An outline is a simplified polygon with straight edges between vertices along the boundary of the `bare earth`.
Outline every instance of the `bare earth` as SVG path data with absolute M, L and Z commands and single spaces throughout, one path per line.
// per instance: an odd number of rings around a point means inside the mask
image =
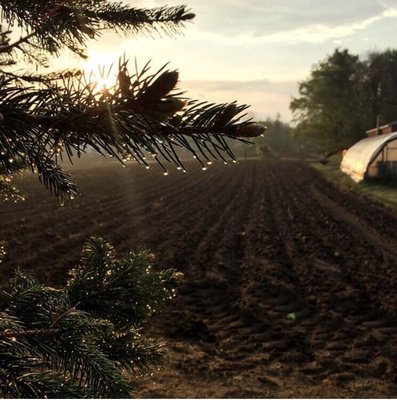
M 173 171 L 165 178 L 156 167 L 149 172 L 135 166 L 125 169 L 118 165 L 79 169 L 73 172 L 83 191 L 83 197 L 61 208 L 32 178 L 22 179 L 22 185 L 31 195 L 27 203 L 0 207 L 0 238 L 9 239 L 9 257 L 0 270 L 4 279 L 18 265 L 52 284 L 61 284 L 65 279 L 65 271 L 76 263 L 84 240 L 93 233 L 110 239 L 121 252 L 134 246 L 149 246 L 164 266 L 175 267 L 186 274 L 176 299 L 167 309 L 155 317 L 148 332 L 167 341 L 170 350 L 165 368 L 152 377 L 137 381 L 137 397 L 175 398 L 208 397 L 216 398 L 297 397 L 397 397 L 397 213 L 350 193 L 341 193 L 325 182 L 319 174 L 304 163 L 293 161 L 248 161 L 232 166 L 215 165 L 204 172 L 195 164 L 188 175 Z

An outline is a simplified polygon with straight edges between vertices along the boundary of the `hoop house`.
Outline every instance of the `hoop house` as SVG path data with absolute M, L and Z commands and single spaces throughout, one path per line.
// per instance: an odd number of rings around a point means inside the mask
M 343 158 L 341 165 L 341 170 L 350 176 L 354 181 L 359 182 L 365 179 L 372 178 L 379 178 L 392 177 L 397 178 L 397 132 L 376 136 L 364 139 L 358 142 L 348 149 Z

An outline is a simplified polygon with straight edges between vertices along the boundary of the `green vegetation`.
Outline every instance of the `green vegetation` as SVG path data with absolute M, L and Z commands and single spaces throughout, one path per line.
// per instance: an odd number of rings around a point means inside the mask
M 275 119 L 269 117 L 260 123 L 266 127 L 266 133 L 254 139 L 254 143 L 256 146 L 256 152 L 259 157 L 266 159 L 275 159 L 279 157 L 279 155 L 299 150 L 299 143 L 293 136 L 293 130 L 289 123 L 284 122 L 280 119 L 280 115 L 277 115 Z
M 376 126 L 377 118 L 380 114 L 382 123 L 394 122 L 397 118 L 397 50 L 389 50 L 382 53 L 374 52 L 369 54 L 365 60 L 360 60 L 358 56 L 350 54 L 348 50 L 342 50 L 336 49 L 334 53 L 314 67 L 309 78 L 299 84 L 299 97 L 293 99 L 290 105 L 296 125 L 294 132 L 295 138 L 310 148 L 322 151 L 330 151 L 340 148 L 347 148 L 365 136 L 365 131 Z
M 280 120 L 280 115 L 277 115 L 276 119 L 268 118 L 262 123 L 267 127 L 265 135 L 263 137 L 255 139 L 256 143 L 260 144 L 264 144 L 268 145 L 271 149 L 277 153 L 280 153 L 292 151 L 296 148 L 296 143 L 292 136 L 292 129 L 289 124 L 284 122 Z
M 339 168 L 341 160 L 341 156 L 333 156 L 325 166 L 319 163 L 312 164 L 315 168 L 321 172 L 326 179 L 341 190 L 349 190 L 354 191 L 358 194 L 379 202 L 391 208 L 397 209 L 397 182 L 391 181 L 364 181 L 358 184 L 353 181 L 350 177 L 342 172 Z
M 181 275 L 172 269 L 159 272 L 152 271 L 151 266 L 153 255 L 147 251 L 130 252 L 122 259 L 115 258 L 112 246 L 100 238 L 90 238 L 83 250 L 80 265 L 70 271 L 70 277 L 65 287 L 58 289 L 44 286 L 29 275 L 18 270 L 6 289 L 1 291 L 0 304 L 0 394 L 2 398 L 69 398 L 96 397 L 129 398 L 133 388 L 125 372 L 133 374 L 145 374 L 161 362 L 165 350 L 162 342 L 142 337 L 141 330 L 143 323 L 170 298 L 174 297 L 174 285 Z
M 293 321 L 297 320 L 295 319 L 297 318 L 295 313 L 293 311 L 292 313 L 288 313 L 287 315 L 287 319 Z

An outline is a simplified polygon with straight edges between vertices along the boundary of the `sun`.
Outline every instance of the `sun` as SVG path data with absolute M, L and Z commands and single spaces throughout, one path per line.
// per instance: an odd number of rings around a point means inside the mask
M 102 53 L 95 51 L 88 51 L 88 57 L 82 64 L 82 68 L 86 76 L 90 77 L 90 81 L 95 82 L 98 88 L 108 89 L 114 86 L 116 82 L 116 75 L 114 65 L 114 60 L 118 60 L 113 54 L 109 53 Z

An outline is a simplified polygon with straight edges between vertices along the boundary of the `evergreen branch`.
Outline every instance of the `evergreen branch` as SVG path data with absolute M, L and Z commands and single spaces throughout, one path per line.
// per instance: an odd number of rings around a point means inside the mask
M 106 29 L 119 29 L 125 32 L 131 29 L 135 32 L 143 28 L 147 30 L 149 29 L 157 30 L 159 25 L 164 30 L 171 30 L 175 32 L 179 24 L 193 19 L 196 16 L 184 7 L 186 6 L 168 7 L 164 7 L 149 9 L 141 9 L 131 8 L 115 3 L 117 4 L 108 5 L 102 9 L 97 11 L 87 11 L 85 15 L 95 21 L 101 21 Z
M 22 338 L 27 338 L 38 337 L 51 336 L 60 332 L 60 330 L 58 329 L 30 329 L 32 330 L 28 330 L 16 331 L 8 330 L 1 332 L 0 333 L 0 339 L 5 338 L 17 339 Z
M 72 198 L 78 195 L 80 192 L 76 184 L 73 183 L 70 178 L 70 174 L 63 170 L 56 162 L 48 157 L 46 158 L 38 156 L 33 156 L 31 159 L 31 164 L 36 167 L 39 175 L 39 180 L 43 183 L 46 188 L 50 190 L 50 193 L 61 199 L 65 196 L 72 197 Z
M 47 371 L 43 372 L 31 372 L 18 377 L 18 379 L 14 381 L 14 384 L 18 386 L 18 396 L 14 397 L 25 398 L 85 398 L 90 397 L 90 391 L 76 385 L 72 379 L 69 379 L 62 374 L 52 371 Z
M 0 6 L 6 19 L 12 23 L 16 23 L 24 28 L 28 33 L 12 44 L 4 44 L 0 49 L 0 53 L 8 53 L 15 49 L 20 49 L 23 53 L 33 55 L 25 46 L 38 46 L 50 54 L 58 54 L 61 48 L 67 48 L 85 58 L 84 50 L 88 39 L 98 37 L 104 29 L 112 29 L 126 34 L 141 31 L 156 31 L 160 29 L 169 34 L 175 34 L 184 23 L 194 18 L 194 14 L 188 11 L 185 6 L 173 7 L 163 7 L 152 9 L 139 9 L 126 6 L 119 3 L 110 4 L 106 1 L 99 0 L 95 2 L 87 1 L 81 1 L 79 5 L 69 5 L 70 1 L 66 0 L 60 2 L 54 1 L 26 1 L 22 11 L 19 1 L 0 0 Z
M 41 367 L 34 358 L 22 357 L 15 355 L 5 354 L 0 352 L 0 356 L 3 360 L 0 364 L 0 394 L 2 398 L 82 398 L 89 397 L 89 391 L 75 385 L 73 380 L 69 379 L 63 375 L 54 371 L 36 372 L 31 372 L 35 368 Z M 3 371 L 7 371 L 7 375 L 4 374 Z
M 86 76 L 70 73 L 62 77 L 62 84 L 50 80 L 44 81 L 44 88 L 22 88 L 11 85 L 15 76 L 3 77 L 0 88 L 0 114 L 3 118 L 3 127 L 0 123 L 0 132 L 5 132 L 0 138 L 0 149 L 4 149 L 5 157 L 0 156 L 3 173 L 11 174 L 18 162 L 39 170 L 39 179 L 58 197 L 75 196 L 79 192 L 68 176 L 57 164 L 57 159 L 65 152 L 70 160 L 75 151 L 79 157 L 88 145 L 102 154 L 108 154 L 124 162 L 132 158 L 145 165 L 144 152 L 149 152 L 164 169 L 160 157 L 184 169 L 174 146 L 183 147 L 190 151 L 204 167 L 201 157 L 208 162 L 213 157 L 227 160 L 222 154 L 235 159 L 223 137 L 234 138 L 256 136 L 264 132 L 264 127 L 242 119 L 247 106 L 234 103 L 217 104 L 189 101 L 186 107 L 186 99 L 174 93 L 178 78 L 177 71 L 168 71 L 163 68 L 151 75 L 147 66 L 133 75 L 128 74 L 125 61 L 119 65 L 118 79 L 113 88 L 105 92 L 94 85 Z M 183 137 L 190 137 L 195 146 L 191 146 Z
M 135 330 L 133 330 L 128 332 L 116 335 L 110 340 L 99 344 L 101 349 L 110 359 L 119 363 L 129 372 L 135 374 L 146 374 L 155 366 L 162 365 L 166 351 L 166 349 L 163 343 L 157 340 L 142 338 L 142 335 Z M 108 346 L 110 342 L 112 346 Z
M 20 39 L 8 45 L 0 45 L 0 53 L 9 53 L 15 48 L 19 48 L 21 44 L 26 43 L 28 43 L 29 39 L 33 37 L 37 34 L 37 31 L 34 31 L 21 38 Z
M 88 394 L 84 388 L 87 384 L 91 392 L 107 397 L 129 397 L 131 387 L 122 377 L 117 367 L 103 355 L 95 344 L 84 343 L 84 338 L 95 343 L 104 333 L 103 327 L 110 325 L 105 321 L 97 321 L 83 312 L 63 312 L 68 303 L 63 291 L 43 287 L 27 275 L 19 272 L 12 282 L 11 292 L 7 297 L 7 309 L 16 315 L 0 313 L 0 394 L 6 397 L 81 397 Z M 49 324 L 53 321 L 60 327 L 56 329 L 41 327 Z M 22 331 L 22 319 L 24 326 L 38 325 L 38 329 L 29 329 Z M 40 373 L 36 370 L 54 368 L 59 372 L 48 371 Z
M 18 330 L 22 329 L 22 325 L 23 325 L 20 320 L 16 317 L 11 315 L 8 313 L 4 312 L 0 312 L 0 330 L 5 332 L 9 330 Z
M 0 240 L 0 265 L 5 260 L 7 253 L 7 243 L 4 241 Z
M 73 340 L 65 340 L 59 340 L 58 354 L 62 354 L 61 351 L 66 350 L 66 356 L 60 359 L 61 364 L 58 364 L 58 368 L 71 374 L 71 376 L 78 380 L 81 386 L 87 385 L 96 393 L 104 393 L 103 397 L 112 398 L 129 398 L 131 395 L 131 387 L 127 380 L 121 375 L 121 371 L 117 368 L 116 364 L 107 358 L 105 354 L 100 351 L 97 345 L 93 344 L 85 344 L 79 339 Z
M 25 198 L 22 194 L 16 187 L 11 184 L 12 180 L 13 177 L 11 176 L 0 175 L 0 201 L 7 202 L 12 202 L 17 203 L 25 200 Z
M 17 271 L 6 292 L 0 290 L 1 308 L 8 312 L 0 312 L 0 395 L 16 397 L 38 397 L 42 396 L 63 397 L 79 396 L 121 398 L 130 398 L 132 386 L 121 372 L 121 367 L 133 374 L 146 373 L 163 360 L 165 350 L 162 342 L 142 338 L 140 332 L 143 324 L 153 312 L 174 296 L 174 285 L 182 276 L 171 269 L 155 273 L 149 268 L 154 256 L 148 251 L 131 252 L 121 259 L 115 258 L 112 245 L 100 238 L 91 238 L 84 247 L 80 266 L 71 271 L 71 277 L 65 289 L 55 289 L 46 287 L 27 274 Z M 106 309 L 98 307 L 104 300 Z M 63 378 L 65 387 L 63 392 L 61 383 Z
M 167 299 L 174 296 L 173 287 L 177 275 L 173 269 L 166 270 L 159 274 L 151 270 L 151 254 L 146 251 L 128 253 L 122 260 L 113 260 L 112 250 L 108 243 L 102 239 L 93 237 L 89 240 L 84 248 L 80 265 L 71 271 L 71 277 L 68 282 L 68 291 L 72 304 L 78 301 L 80 309 L 90 312 L 96 310 L 97 315 L 110 321 L 119 326 L 127 326 L 143 320 L 157 309 L 162 307 Z
M 41 75 L 34 75 L 30 73 L 28 74 L 18 74 L 8 71 L 0 70 L 0 74 L 4 74 L 2 75 L 13 79 L 18 82 L 18 81 L 22 81 L 30 83 L 41 83 L 43 84 L 58 80 L 62 80 L 62 79 L 74 76 L 76 77 L 82 74 L 81 70 L 75 69 L 73 70 L 67 70 L 46 74 L 45 76 Z

